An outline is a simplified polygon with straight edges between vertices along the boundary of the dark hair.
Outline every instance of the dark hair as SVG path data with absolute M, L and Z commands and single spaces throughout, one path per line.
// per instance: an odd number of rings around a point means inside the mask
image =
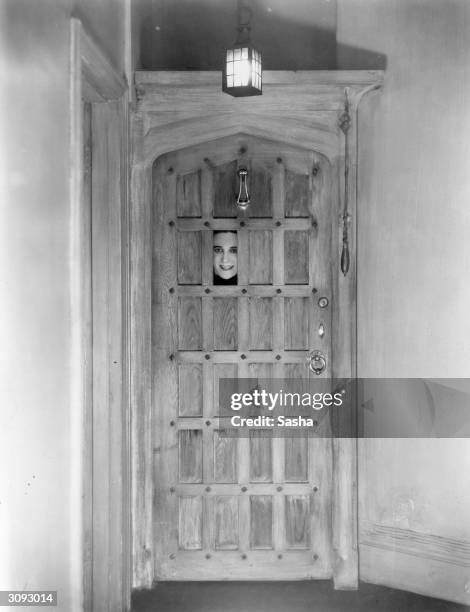
M 213 236 L 214 236 L 221 233 L 229 233 L 237 235 L 237 231 L 231 230 L 216 230 L 213 232 Z

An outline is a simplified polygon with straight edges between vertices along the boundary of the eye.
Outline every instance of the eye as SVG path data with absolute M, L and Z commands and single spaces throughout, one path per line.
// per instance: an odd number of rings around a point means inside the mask
M 230 251 L 228 252 L 236 254 L 238 249 L 236 248 L 238 247 L 230 247 Z
M 223 252 L 223 249 L 219 246 L 214 246 L 213 248 L 213 252 L 217 254 L 219 254 Z

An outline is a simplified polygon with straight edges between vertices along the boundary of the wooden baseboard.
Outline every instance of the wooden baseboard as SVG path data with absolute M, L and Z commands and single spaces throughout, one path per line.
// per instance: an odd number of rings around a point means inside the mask
M 362 523 L 360 527 L 359 549 L 360 573 L 361 580 L 460 603 L 470 605 L 470 542 L 428 534 L 420 533 L 412 530 L 369 523 Z

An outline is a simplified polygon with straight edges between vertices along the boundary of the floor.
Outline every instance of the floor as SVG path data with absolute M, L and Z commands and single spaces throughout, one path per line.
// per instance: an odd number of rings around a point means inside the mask
M 332 589 L 330 581 L 286 582 L 161 582 L 153 590 L 138 591 L 133 594 L 132 612 L 300 612 L 361 612 L 459 612 L 470 611 L 469 607 L 393 589 L 362 583 L 358 591 L 336 591 Z

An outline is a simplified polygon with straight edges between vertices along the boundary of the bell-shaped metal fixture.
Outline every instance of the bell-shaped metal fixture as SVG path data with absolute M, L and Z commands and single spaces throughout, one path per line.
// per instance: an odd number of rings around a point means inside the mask
M 250 36 L 251 27 L 250 23 L 252 11 L 239 0 L 238 3 L 238 36 L 233 46 L 226 50 L 223 72 L 223 82 L 222 87 L 223 91 L 235 97 L 241 97 L 258 95 L 262 95 L 262 61 L 261 54 L 251 45 Z
M 239 190 L 238 195 L 236 199 L 236 204 L 238 208 L 242 210 L 246 210 L 250 202 L 250 197 L 248 191 L 247 179 L 248 177 L 248 170 L 245 168 L 239 168 L 237 172 L 237 176 L 239 177 Z

